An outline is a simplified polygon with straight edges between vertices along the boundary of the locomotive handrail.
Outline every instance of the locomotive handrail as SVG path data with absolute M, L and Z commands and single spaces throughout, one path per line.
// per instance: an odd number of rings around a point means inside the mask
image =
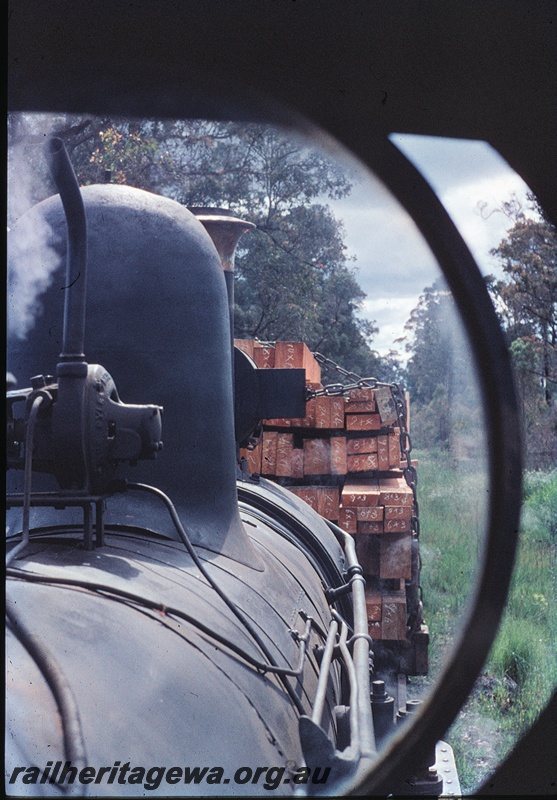
M 312 711 L 311 719 L 315 724 L 319 725 L 322 718 L 328 683 L 329 673 L 334 651 L 338 629 L 338 623 L 333 619 L 330 624 L 320 665 L 320 670 L 317 689 Z
M 359 701 L 361 694 L 359 690 L 358 677 L 356 668 L 347 646 L 347 638 L 348 628 L 345 622 L 341 628 L 339 640 L 339 646 L 346 668 L 349 682 L 350 712 L 350 748 L 354 758 L 358 758 L 364 754 L 365 744 L 361 740 L 360 732 L 359 715 L 360 706 Z
M 353 658 L 359 690 L 358 697 L 358 714 L 363 756 L 370 757 L 376 755 L 376 747 L 370 699 L 370 658 L 372 654 L 370 645 L 365 597 L 365 590 L 366 582 L 357 558 L 354 539 L 339 527 L 330 521 L 326 520 L 329 527 L 343 546 L 348 566 L 347 572 L 351 577 L 350 581 L 352 588 L 354 629 L 353 642 Z
M 375 755 L 373 729 L 373 720 L 368 727 L 366 708 L 371 718 L 371 706 L 369 694 L 362 683 L 360 672 L 350 651 L 350 646 L 365 636 L 355 634 L 348 639 L 349 624 L 334 611 L 322 656 L 316 694 L 311 717 L 302 716 L 299 722 L 300 738 L 305 760 L 310 767 L 318 759 L 327 764 L 332 770 L 334 784 L 350 775 L 354 777 L 364 773 Z M 337 749 L 322 727 L 321 723 L 331 667 L 335 654 L 335 650 L 344 667 L 348 681 L 348 704 L 347 711 L 349 730 L 348 744 L 341 750 Z M 338 631 L 340 623 L 340 635 Z

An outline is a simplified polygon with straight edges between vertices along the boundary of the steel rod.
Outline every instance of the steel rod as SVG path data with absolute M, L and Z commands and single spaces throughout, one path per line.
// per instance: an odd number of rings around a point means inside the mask
M 338 623 L 333 619 L 330 625 L 320 666 L 320 670 L 316 695 L 313 707 L 311 720 L 319 726 L 322 718 L 328 683 L 331 663 L 338 630 Z

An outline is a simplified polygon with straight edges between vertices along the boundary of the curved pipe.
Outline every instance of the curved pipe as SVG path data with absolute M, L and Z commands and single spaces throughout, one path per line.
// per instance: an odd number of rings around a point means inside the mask
M 62 361 L 84 361 L 85 310 L 86 306 L 87 233 L 87 229 L 84 205 L 77 179 L 64 144 L 60 138 L 52 137 L 46 143 L 45 150 L 48 163 L 55 185 L 60 195 L 67 222 L 67 256 L 63 334 L 63 345 L 60 357 Z
M 353 647 L 353 662 L 356 673 L 359 690 L 357 711 L 361 736 L 361 755 L 368 759 L 376 754 L 376 744 L 370 700 L 371 691 L 370 682 L 370 660 L 373 656 L 370 646 L 368 632 L 367 611 L 365 597 L 365 590 L 366 582 L 357 558 L 354 538 L 331 521 L 325 521 L 343 547 L 346 560 L 346 571 L 350 578 L 352 592 L 354 628 Z
M 42 638 L 37 637 L 27 626 L 18 614 L 15 602 L 7 595 L 6 600 L 6 615 L 13 633 L 30 655 L 37 665 L 52 693 L 59 711 L 62 727 L 65 756 L 70 763 L 79 770 L 88 764 L 78 705 L 69 681 L 61 668 Z M 78 793 L 82 795 L 85 791 L 78 789 Z

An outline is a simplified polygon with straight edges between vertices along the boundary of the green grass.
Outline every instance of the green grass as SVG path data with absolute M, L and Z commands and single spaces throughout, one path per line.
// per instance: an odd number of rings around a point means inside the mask
M 481 552 L 481 538 L 484 525 L 487 481 L 482 472 L 468 467 L 458 469 L 446 454 L 430 455 L 419 456 L 419 476 L 418 495 L 420 507 L 422 569 L 421 578 L 424 594 L 425 611 L 432 639 L 433 670 L 438 670 L 439 658 L 446 642 L 451 641 L 473 586 Z
M 473 793 L 534 721 L 547 702 L 557 682 L 557 471 L 546 473 L 525 474 L 524 501 L 519 548 L 509 598 L 500 630 L 473 694 L 445 737 L 453 746 L 464 794 Z M 424 614 L 431 631 L 430 659 L 431 675 L 424 683 L 429 685 L 442 666 L 444 654 L 455 636 L 470 594 L 480 558 L 488 484 L 479 464 L 457 465 L 444 455 L 424 453 L 419 455 L 419 492 L 421 527 L 421 548 L 423 563 L 421 582 L 424 590 Z

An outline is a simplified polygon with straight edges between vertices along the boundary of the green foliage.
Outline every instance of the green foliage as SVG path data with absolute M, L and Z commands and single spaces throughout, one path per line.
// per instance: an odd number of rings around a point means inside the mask
M 425 288 L 417 306 L 411 313 L 405 328 L 413 333 L 413 341 L 406 347 L 411 353 L 407 366 L 408 386 L 414 402 L 425 404 L 431 401 L 435 393 L 441 387 L 448 393 L 453 372 L 451 362 L 451 341 L 448 324 L 448 315 L 452 307 L 452 300 L 440 280 Z
M 187 206 L 224 206 L 257 225 L 255 230 L 243 238 L 236 258 L 236 335 L 241 338 L 256 337 L 262 340 L 298 339 L 359 374 L 382 376 L 393 372 L 391 362 L 382 370 L 379 358 L 370 345 L 377 330 L 372 323 L 361 319 L 358 312 L 365 297 L 358 284 L 355 271 L 346 254 L 343 228 L 325 201 L 346 196 L 352 190 L 349 178 L 337 163 L 299 139 L 268 125 L 194 120 L 139 120 L 69 116 L 61 116 L 50 120 L 27 116 L 11 118 L 11 134 L 26 153 L 44 161 L 36 145 L 47 133 L 59 135 L 65 142 L 81 184 L 110 181 L 164 194 Z
M 557 469 L 550 473 L 526 473 L 526 497 L 524 507 L 524 512 L 528 517 L 533 528 L 538 531 L 541 538 L 547 537 L 557 541 Z
M 446 736 L 454 750 L 464 794 L 473 793 L 535 720 L 557 685 L 557 544 L 555 533 L 557 514 L 557 471 L 526 472 L 524 483 L 524 508 L 518 553 L 507 605 L 500 629 L 487 662 L 472 695 Z M 431 675 L 425 683 L 430 683 L 442 668 L 445 654 L 452 645 L 468 600 L 481 553 L 486 493 L 486 477 L 479 463 L 455 461 L 447 452 L 419 454 L 419 492 L 421 524 L 422 582 L 424 593 L 424 614 L 431 631 Z
M 150 185 L 149 172 L 151 167 L 161 161 L 159 142 L 152 138 L 144 136 L 140 131 L 131 130 L 124 134 L 113 127 L 109 126 L 98 132 L 99 141 L 91 153 L 89 160 L 89 165 L 84 165 L 80 172 L 80 178 L 83 185 L 100 182 L 105 177 L 118 184 L 126 184 L 130 180 L 139 188 L 146 188 Z
M 412 438 L 417 445 L 436 447 L 443 450 L 449 449 L 450 435 L 450 409 L 448 401 L 446 388 L 438 384 L 429 402 L 422 405 L 413 405 L 413 421 Z
M 557 457 L 557 415 L 555 407 L 557 384 L 557 233 L 555 227 L 545 219 L 533 196 L 530 210 L 536 212 L 536 218 L 528 217 L 517 204 L 507 210 L 513 224 L 498 247 L 491 251 L 501 262 L 504 275 L 503 280 L 492 282 L 491 291 L 506 331 L 514 364 L 521 403 L 527 462 L 529 466 L 546 468 L 553 465 Z
M 532 671 L 541 660 L 542 649 L 536 639 L 532 640 L 531 635 L 526 635 L 525 626 L 532 626 L 532 620 L 519 620 L 510 629 L 508 625 L 502 629 L 491 654 L 489 664 L 490 668 L 499 679 L 500 683 L 495 699 L 504 712 L 513 700 L 513 690 L 524 685 Z M 507 688 L 501 687 L 504 677 L 512 681 Z M 535 598 L 544 597 L 536 593 Z
M 537 217 L 527 216 L 515 197 L 499 208 L 511 222 L 507 235 L 491 253 L 499 259 L 504 274 L 500 280 L 488 275 L 486 283 L 507 338 L 515 371 L 521 404 L 522 422 L 527 465 L 532 468 L 551 468 L 557 460 L 557 234 L 554 226 L 547 221 L 532 196 L 530 209 Z M 406 326 L 413 336 L 407 348 L 410 353 L 407 369 L 408 386 L 413 400 L 416 440 L 420 446 L 454 449 L 455 424 L 468 426 L 474 417 L 477 400 L 472 402 L 465 384 L 470 377 L 469 358 L 455 323 L 453 300 L 440 281 L 425 289 Z
M 540 380 L 539 370 L 541 345 L 534 335 L 515 339 L 510 346 L 510 350 L 516 375 L 520 404 L 527 466 L 534 468 L 549 468 L 557 462 L 557 406 L 552 398 L 552 393 L 544 391 L 544 382 Z
M 446 449 L 458 454 L 464 449 L 469 450 L 475 433 L 481 425 L 479 418 L 479 400 L 472 371 L 470 355 L 460 325 L 453 298 L 441 281 L 436 281 L 432 286 L 425 289 L 406 326 L 412 333 L 412 339 L 407 346 L 410 356 L 406 371 L 406 379 L 413 406 L 412 437 L 419 447 Z
M 418 496 L 420 507 L 420 524 L 421 532 L 420 545 L 424 566 L 421 577 L 424 593 L 424 606 L 433 641 L 441 634 L 441 638 L 452 634 L 457 623 L 457 616 L 463 609 L 470 593 L 479 561 L 481 532 L 483 528 L 486 494 L 484 489 L 486 478 L 479 462 L 467 463 L 457 463 L 448 452 L 439 451 L 435 453 L 418 451 Z
M 545 220 L 534 220 L 519 212 L 505 239 L 492 252 L 502 263 L 505 279 L 495 284 L 498 302 L 506 322 L 506 327 L 512 337 L 533 335 L 543 345 L 549 348 L 547 355 L 551 361 L 557 344 L 557 238 L 555 227 Z

